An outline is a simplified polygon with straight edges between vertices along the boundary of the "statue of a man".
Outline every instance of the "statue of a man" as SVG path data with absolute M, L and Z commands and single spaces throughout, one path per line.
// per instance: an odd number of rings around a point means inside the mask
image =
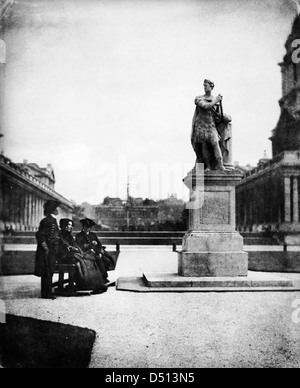
M 223 115 L 222 108 L 222 95 L 214 96 L 211 94 L 215 84 L 211 81 L 206 79 L 204 82 L 204 86 L 205 94 L 195 98 L 196 110 L 193 118 L 192 133 L 191 139 L 193 147 L 197 157 L 197 163 L 204 163 L 206 170 L 220 170 L 224 171 L 226 170 L 223 163 L 223 152 L 227 151 L 226 145 L 230 138 L 227 130 L 227 123 L 231 122 L 231 117 L 228 115 Z

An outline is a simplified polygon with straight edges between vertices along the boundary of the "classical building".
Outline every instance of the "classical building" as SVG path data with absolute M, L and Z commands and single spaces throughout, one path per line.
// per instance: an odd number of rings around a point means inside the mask
M 282 73 L 282 97 L 279 102 L 281 110 L 279 121 L 271 136 L 273 157 L 269 161 L 266 157 L 260 161 L 257 168 L 246 172 L 243 179 L 236 189 L 237 203 L 237 223 L 239 231 L 260 231 L 266 229 L 279 232 L 288 244 L 300 244 L 299 188 L 300 166 L 300 62 L 295 60 L 295 46 L 293 42 L 300 38 L 300 16 L 296 16 L 292 29 L 285 46 L 287 52 L 283 61 L 280 65 Z
M 33 231 L 37 230 L 40 220 L 44 217 L 43 210 L 43 206 L 46 200 L 53 199 L 60 201 L 61 204 L 59 217 L 72 217 L 73 209 L 72 203 L 56 192 L 54 190 L 55 179 L 52 167 L 41 168 L 36 164 L 16 164 L 3 155 L 0 155 L 0 182 L 1 186 L 0 193 L 0 231 Z

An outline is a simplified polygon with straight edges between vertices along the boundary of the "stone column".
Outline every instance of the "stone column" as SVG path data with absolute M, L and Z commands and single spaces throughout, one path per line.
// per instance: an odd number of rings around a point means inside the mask
M 28 200 L 28 193 L 29 192 L 25 191 L 24 198 L 24 222 L 25 230 L 28 230 L 29 223 L 28 220 L 28 216 L 29 212 L 28 205 L 29 201 Z
M 42 198 L 41 200 L 40 215 L 40 220 L 42 220 L 44 216 L 44 201 Z
M 298 185 L 299 181 L 298 177 L 294 177 L 293 184 L 293 222 L 298 223 L 299 223 L 299 196 Z
M 27 210 L 26 193 L 27 193 L 25 189 L 24 188 L 23 195 L 22 203 L 23 213 L 23 221 L 22 219 L 23 226 L 23 230 L 25 231 L 27 227 Z
M 247 223 L 247 204 L 245 200 L 244 201 L 243 207 L 244 211 L 244 215 L 243 226 L 243 231 L 246 231 Z
M 32 193 L 32 203 L 31 210 L 32 214 L 31 221 L 32 219 L 31 227 L 32 225 L 32 230 L 34 230 L 35 226 L 35 215 L 36 217 L 35 210 L 35 195 L 36 194 Z
M 285 222 L 287 223 L 291 223 L 291 179 L 290 177 L 286 177 L 284 178 L 285 194 Z
M 17 227 L 20 231 L 21 227 L 21 211 L 22 205 L 21 200 L 22 202 L 22 195 L 21 190 L 18 186 L 17 193 L 17 220 L 16 225 L 17 223 Z
M 36 196 L 33 192 L 32 197 L 32 230 L 35 230 L 36 224 Z
M 34 195 L 35 194 L 31 193 L 31 230 L 34 230 L 35 223 L 35 219 L 34 204 L 35 206 L 34 201 Z
M 30 192 L 28 195 L 29 202 L 28 205 L 28 218 L 29 230 L 31 230 L 32 224 L 32 195 Z
M 11 224 L 15 224 L 16 205 L 16 194 L 14 186 L 10 191 L 10 200 L 9 207 L 10 211 L 9 212 L 10 216 L 9 223 Z
M 251 191 L 251 198 L 247 197 L 249 198 L 249 202 L 248 207 L 249 208 L 248 221 L 251 231 L 253 228 L 253 226 L 257 224 L 257 219 L 255 219 L 254 214 L 257 215 L 257 214 L 256 210 L 254 213 L 253 204 L 253 199 L 252 195 L 253 193 Z
M 39 203 L 39 198 L 36 194 L 34 197 L 34 215 L 35 213 L 34 220 L 34 224 L 36 230 L 39 224 L 39 205 L 38 207 Z
M 38 199 L 38 205 L 37 220 L 37 227 L 38 227 L 40 222 L 42 219 L 42 200 L 39 196 Z
M 37 218 L 36 215 L 36 211 L 37 205 L 36 200 L 37 202 L 36 195 L 37 194 L 33 194 L 33 205 L 32 209 L 33 213 L 33 230 L 35 230 L 36 226 L 36 221 L 37 223 L 36 218 Z
M 37 197 L 37 227 L 38 227 L 40 220 L 40 201 L 41 201 L 39 197 Z
M 38 198 L 38 220 L 37 224 L 39 227 L 39 224 L 42 218 L 41 217 L 41 212 L 42 202 L 41 198 Z

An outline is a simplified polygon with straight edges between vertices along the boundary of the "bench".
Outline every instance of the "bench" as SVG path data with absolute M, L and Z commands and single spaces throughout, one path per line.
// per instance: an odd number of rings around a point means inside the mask
M 58 273 L 58 281 L 53 283 L 52 282 L 52 287 L 55 288 L 55 293 L 56 295 L 67 296 L 73 296 L 77 295 L 77 292 L 75 286 L 75 271 L 76 265 L 74 264 L 64 264 L 56 263 L 54 271 L 54 273 Z M 64 278 L 66 273 L 67 275 L 68 273 L 68 278 L 66 279 Z M 63 286 L 67 283 L 67 287 Z
M 76 264 L 66 264 L 56 263 L 54 270 L 54 273 L 58 274 L 58 281 L 52 283 L 52 287 L 55 288 L 55 294 L 61 296 L 71 296 L 86 295 L 90 295 L 93 291 L 88 291 L 76 290 L 75 279 L 75 274 Z M 118 245 L 116 251 L 108 251 L 108 252 L 115 262 L 108 269 L 109 272 L 115 270 L 118 259 L 120 252 Z M 65 280 L 65 274 L 69 275 Z

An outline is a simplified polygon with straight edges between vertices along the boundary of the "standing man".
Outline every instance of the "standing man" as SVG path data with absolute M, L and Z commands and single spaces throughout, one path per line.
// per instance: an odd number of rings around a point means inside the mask
M 36 235 L 38 245 L 37 247 L 35 269 L 35 275 L 41 278 L 41 297 L 45 299 L 55 299 L 52 288 L 52 280 L 55 264 L 57 260 L 59 243 L 60 238 L 59 229 L 57 222 L 58 208 L 60 206 L 60 202 L 53 200 L 47 200 L 44 205 L 44 212 L 45 218 L 40 223 L 39 229 Z

